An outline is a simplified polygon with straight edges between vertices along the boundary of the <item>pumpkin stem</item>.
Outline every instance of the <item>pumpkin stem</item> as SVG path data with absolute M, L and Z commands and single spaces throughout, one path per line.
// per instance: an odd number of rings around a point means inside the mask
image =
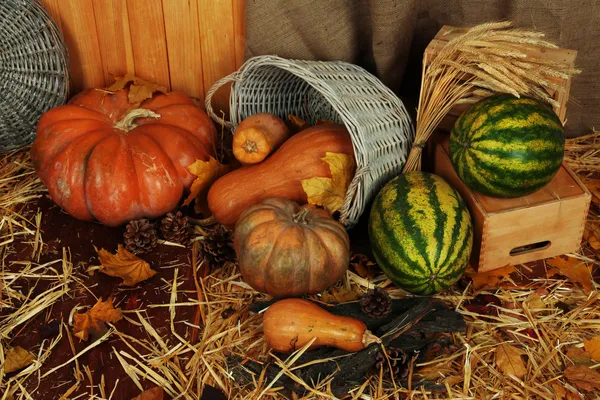
M 115 128 L 123 131 L 128 132 L 138 126 L 134 121 L 138 118 L 149 118 L 160 119 L 162 116 L 150 110 L 141 108 L 136 108 L 127 112 L 114 126 Z
M 307 223 L 306 218 L 307 214 L 308 216 L 309 210 L 306 208 L 302 208 L 299 212 L 294 215 L 293 216 L 293 221 L 296 223 L 303 223 L 303 224 Z
M 252 140 L 248 140 L 248 138 L 242 145 L 241 147 L 248 153 L 254 153 L 258 151 L 258 146 L 256 142 Z
M 372 334 L 370 330 L 365 330 L 363 334 L 362 341 L 362 343 L 365 348 L 374 343 L 381 343 L 381 339 L 376 336 Z

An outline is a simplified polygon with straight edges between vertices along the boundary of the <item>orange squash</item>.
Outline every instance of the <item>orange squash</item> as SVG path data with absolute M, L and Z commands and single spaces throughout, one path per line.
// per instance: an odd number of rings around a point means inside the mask
M 271 198 L 249 208 L 241 217 L 236 225 L 234 233 L 234 246 L 244 281 L 256 290 L 277 297 L 289 297 L 317 293 L 329 287 L 342 278 L 348 267 L 350 241 L 345 228 L 325 211 L 309 205 L 301 207 L 293 201 L 280 198 Z
M 41 117 L 37 127 L 37 135 L 30 151 L 35 169 L 54 201 L 73 217 L 84 220 L 97 220 L 106 225 L 115 226 L 134 219 L 158 217 L 174 209 L 195 178 L 186 168 L 196 160 L 207 160 L 210 155 L 215 156 L 216 129 L 206 113 L 194 105 L 191 99 L 181 93 L 159 94 L 133 109 L 128 99 L 129 88 L 112 93 L 93 89 L 76 95 L 68 104 L 50 110 Z
M 317 338 L 308 348 L 312 349 L 324 346 L 330 346 L 352 352 L 361 350 L 373 343 L 380 343 L 379 339 L 370 332 L 362 321 L 353 318 L 334 315 L 310 301 L 299 299 L 284 299 L 273 304 L 264 312 L 263 323 L 263 329 L 266 342 L 274 350 L 284 353 L 290 353 L 307 345 L 312 339 Z
M 274 115 L 266 113 L 259 113 L 251 116 L 245 119 L 239 124 L 234 133 L 232 146 L 234 155 L 242 164 L 247 165 L 259 163 L 280 146 L 290 136 L 290 132 L 284 121 Z
M 331 177 L 329 165 L 322 160 L 327 152 L 349 154 L 354 154 L 350 135 L 343 125 L 329 123 L 315 126 L 302 131 L 291 137 L 274 153 L 260 164 L 242 167 L 227 174 L 217 180 L 212 186 L 208 194 L 208 206 L 216 220 L 222 224 L 230 227 L 234 226 L 242 212 L 251 206 L 271 197 L 281 197 L 303 204 L 307 204 L 307 197 L 301 185 L 302 180 L 317 177 Z

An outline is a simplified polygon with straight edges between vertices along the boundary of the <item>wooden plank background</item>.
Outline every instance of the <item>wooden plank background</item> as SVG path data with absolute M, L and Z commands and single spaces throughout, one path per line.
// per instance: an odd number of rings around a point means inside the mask
M 239 68 L 244 60 L 244 16 L 245 0 L 39 0 L 56 21 L 64 36 L 70 52 L 73 94 L 91 87 L 104 87 L 112 84 L 114 76 L 132 73 L 142 78 L 162 84 L 175 91 L 181 91 L 204 102 L 206 92 L 214 82 Z M 214 100 L 215 110 L 228 108 L 228 91 L 222 90 L 217 93 Z

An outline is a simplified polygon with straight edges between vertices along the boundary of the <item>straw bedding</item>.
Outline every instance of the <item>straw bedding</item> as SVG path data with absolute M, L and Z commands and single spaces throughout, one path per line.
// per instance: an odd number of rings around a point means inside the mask
M 195 246 L 191 250 L 164 244 L 147 260 L 159 274 L 134 288 L 118 287 L 118 280 L 92 272 L 97 262 L 92 244 L 114 250 L 121 237 L 120 230 L 73 220 L 51 204 L 33 171 L 26 150 L 6 156 L 0 163 L 0 225 L 2 264 L 0 280 L 0 365 L 11 347 L 22 346 L 35 356 L 33 363 L 16 373 L 0 374 L 0 399 L 131 399 L 144 390 L 161 385 L 167 397 L 187 399 L 216 398 L 215 387 L 234 399 L 281 398 L 282 389 L 277 381 L 258 374 L 251 384 L 242 385 L 232 379 L 227 362 L 228 355 L 265 363 L 279 363 L 283 374 L 296 380 L 297 398 L 332 398 L 330 388 L 333 377 L 315 377 L 313 382 L 299 380 L 294 373 L 296 354 L 287 359 L 278 359 L 269 354 L 261 334 L 261 315 L 249 311 L 251 302 L 267 299 L 243 283 L 235 264 L 224 265 L 203 276 L 206 270 Z M 430 361 L 411 366 L 411 390 L 393 386 L 381 376 L 371 377 L 349 394 L 349 398 L 372 399 L 403 398 L 426 399 L 516 399 L 595 398 L 593 392 L 585 392 L 562 374 L 574 361 L 575 348 L 582 349 L 585 340 L 600 335 L 599 303 L 597 266 L 600 259 L 591 246 L 585 242 L 581 257 L 593 265 L 596 280 L 590 293 L 560 275 L 546 278 L 547 265 L 543 262 L 520 267 L 494 289 L 476 293 L 469 279 L 436 297 L 450 305 L 463 315 L 467 323 L 467 333 L 451 335 L 456 351 L 433 354 Z M 87 342 L 81 342 L 72 335 L 72 313 L 95 303 L 98 297 L 112 297 L 124 313 L 124 318 Z M 343 282 L 323 295 L 319 300 L 349 300 L 376 284 L 391 288 L 391 283 L 374 267 L 374 277 L 367 281 L 352 267 Z M 526 370 L 522 380 L 503 373 L 497 364 L 496 353 L 503 344 L 510 344 L 522 352 Z M 492 294 L 498 299 L 482 314 L 470 306 L 476 295 Z M 579 150 L 583 144 L 571 142 L 568 159 L 589 160 L 590 155 Z M 445 391 L 429 392 L 419 386 L 421 379 L 444 384 Z M 588 223 L 596 227 L 598 218 L 597 201 Z M 389 293 L 396 298 L 407 297 L 405 292 L 392 288 Z M 582 167 L 579 172 L 587 176 L 590 170 Z M 600 367 L 598 363 L 592 362 L 592 369 Z M 592 139 L 597 149 L 597 136 Z

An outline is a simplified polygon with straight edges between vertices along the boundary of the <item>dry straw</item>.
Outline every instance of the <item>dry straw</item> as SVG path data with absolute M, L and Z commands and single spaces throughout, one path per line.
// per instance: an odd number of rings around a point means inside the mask
M 415 141 L 404 168 L 404 172 L 420 170 L 421 164 L 422 149 L 431 135 L 451 109 L 458 104 L 472 102 L 495 93 L 508 93 L 518 97 L 523 96 L 535 97 L 552 105 L 557 105 L 556 101 L 549 95 L 548 91 L 563 91 L 563 88 L 555 84 L 556 79 L 566 79 L 579 72 L 567 64 L 543 59 L 533 58 L 529 54 L 541 48 L 557 48 L 554 44 L 543 40 L 543 33 L 511 28 L 511 22 L 499 22 L 478 25 L 451 40 L 423 70 L 420 96 L 418 106 Z

